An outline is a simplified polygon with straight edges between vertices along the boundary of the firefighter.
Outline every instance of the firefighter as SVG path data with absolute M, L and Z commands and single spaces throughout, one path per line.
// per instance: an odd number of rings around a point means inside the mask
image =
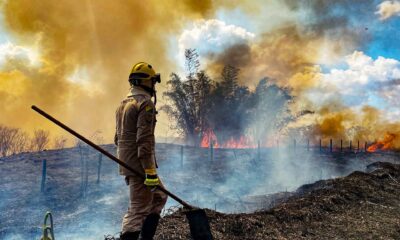
M 131 88 L 129 93 L 121 103 L 116 112 L 116 126 L 115 143 L 117 147 L 118 158 L 133 169 L 141 173 L 145 176 L 145 180 L 120 165 L 119 171 L 121 175 L 125 176 L 125 181 L 129 187 L 130 197 L 130 201 L 128 210 L 123 218 L 122 225 L 121 240 L 136 240 L 140 237 L 145 240 L 152 239 L 155 234 L 161 212 L 167 200 L 167 195 L 155 188 L 158 185 L 163 185 L 157 175 L 157 165 L 155 157 L 155 141 L 154 132 L 156 120 L 156 111 L 155 107 L 156 99 L 155 84 L 160 81 L 160 75 L 155 72 L 152 66 L 144 62 L 139 62 L 133 66 L 132 70 L 129 77 L 129 81 Z M 154 104 L 151 99 L 154 95 Z

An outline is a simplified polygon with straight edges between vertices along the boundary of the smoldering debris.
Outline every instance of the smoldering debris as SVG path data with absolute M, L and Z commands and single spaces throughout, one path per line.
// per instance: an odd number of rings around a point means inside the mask
M 223 214 L 211 210 L 207 211 L 213 234 L 216 239 L 327 239 L 338 238 L 342 239 L 357 238 L 376 238 L 395 239 L 400 238 L 399 228 L 400 201 L 398 197 L 400 193 L 399 183 L 400 179 L 400 165 L 388 163 L 381 164 L 375 163 L 380 167 L 371 173 L 355 172 L 346 177 L 330 180 L 321 181 L 299 189 L 296 195 L 290 198 L 285 202 L 267 211 L 263 211 L 247 214 Z M 172 239 L 190 239 L 188 225 L 181 210 L 162 219 L 157 234 L 157 239 L 163 240 Z
M 303 184 L 310 184 L 319 180 L 344 176 L 355 170 L 364 170 L 367 165 L 382 159 L 394 162 L 399 160 L 397 154 L 377 153 L 313 153 L 304 151 L 299 148 L 295 152 L 291 149 L 281 146 L 279 155 L 277 149 L 264 149 L 258 154 L 256 149 L 215 149 L 213 158 L 210 158 L 210 149 L 185 146 L 181 153 L 181 146 L 170 144 L 157 144 L 156 149 L 159 166 L 159 174 L 168 189 L 194 205 L 226 213 L 250 213 L 279 206 L 297 194 L 296 189 Z M 100 238 L 107 234 L 120 232 L 120 222 L 128 204 L 128 195 L 126 186 L 122 177 L 118 175 L 118 167 L 114 162 L 103 159 L 100 175 L 100 180 L 98 184 L 98 153 L 91 151 L 84 155 L 88 163 L 88 170 L 84 169 L 84 173 L 88 172 L 86 193 L 82 194 L 81 182 L 86 180 L 86 176 L 82 177 L 82 167 L 78 148 L 60 150 L 51 150 L 39 155 L 32 153 L 25 153 L 0 159 L 0 174 L 7 177 L 0 182 L 0 209 L 3 213 L 0 218 L 0 239 L 16 239 L 17 234 L 29 239 L 39 237 L 43 215 L 47 210 L 52 211 L 56 224 L 55 232 L 59 237 L 69 239 L 87 239 L 93 237 Z M 221 222 L 229 225 L 217 225 L 216 228 L 223 228 L 216 236 L 234 231 L 235 225 L 255 224 L 255 218 L 248 220 L 241 214 L 233 216 L 210 212 L 211 216 L 221 216 Z M 44 194 L 40 192 L 42 159 L 47 159 L 47 176 Z M 163 232 L 165 239 L 180 233 L 170 233 L 183 226 L 176 223 L 176 227 L 167 225 L 168 231 Z M 111 145 L 104 145 L 111 152 L 115 152 L 115 147 Z M 177 204 L 171 200 L 167 204 L 167 209 Z M 180 216 L 175 214 L 170 218 L 180 221 Z M 174 211 L 165 211 L 164 215 L 170 214 Z M 236 218 L 235 222 L 231 222 L 230 217 Z M 178 235 L 183 239 L 185 235 Z M 396 179 L 396 175 L 390 176 Z

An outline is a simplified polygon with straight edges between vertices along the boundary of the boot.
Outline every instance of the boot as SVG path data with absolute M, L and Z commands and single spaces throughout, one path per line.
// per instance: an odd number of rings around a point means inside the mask
M 140 233 L 140 231 L 135 231 L 137 232 L 126 232 L 122 234 L 121 233 L 120 240 L 138 240 Z
M 160 217 L 160 215 L 158 214 L 152 213 L 147 216 L 143 224 L 141 232 L 141 240 L 153 240 L 158 224 Z

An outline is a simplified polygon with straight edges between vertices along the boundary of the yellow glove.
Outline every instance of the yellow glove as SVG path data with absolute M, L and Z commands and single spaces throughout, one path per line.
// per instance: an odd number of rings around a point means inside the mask
M 144 182 L 145 185 L 149 187 L 155 187 L 159 185 L 159 180 L 157 174 L 156 169 L 145 169 L 145 172 L 146 178 Z

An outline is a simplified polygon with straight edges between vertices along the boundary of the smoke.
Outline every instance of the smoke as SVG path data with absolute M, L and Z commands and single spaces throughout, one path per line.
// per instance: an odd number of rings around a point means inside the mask
M 400 15 L 400 2 L 398 1 L 384 1 L 378 5 L 378 9 L 376 12 L 376 14 L 380 15 L 380 20 L 386 20 L 394 16 L 396 16 Z
M 290 107 L 294 118 L 306 109 L 313 113 L 297 119 L 284 128 L 280 134 L 288 135 L 291 131 L 301 132 L 301 136 L 308 138 L 326 138 L 358 140 L 373 142 L 383 138 L 387 134 L 393 134 L 398 135 L 398 116 L 397 103 L 392 99 L 397 99 L 399 65 L 397 60 L 379 57 L 375 60 L 361 52 L 353 50 L 362 48 L 372 39 L 368 29 L 369 18 L 373 17 L 376 6 L 373 1 L 319 1 L 285 1 L 291 11 L 299 13 L 296 21 L 288 21 L 267 29 L 255 38 L 226 48 L 222 53 L 208 54 L 208 69 L 217 74 L 224 65 L 232 65 L 241 69 L 241 83 L 252 86 L 260 79 L 267 76 L 280 86 L 288 87 L 295 98 Z M 349 68 L 331 69 L 328 73 L 322 67 L 344 64 Z M 262 119 L 270 123 L 271 118 Z M 398 146 L 396 139 L 393 147 Z M 366 23 L 361 25 L 356 23 Z
M 351 64 L 346 68 L 323 72 L 323 65 L 336 65 L 345 56 L 367 43 L 371 37 L 367 30 L 368 18 L 374 17 L 376 7 L 372 1 L 325 1 L 321 0 L 303 1 L 229 1 L 121 1 L 90 0 L 76 1 L 39 1 L 9 0 L 1 4 L 4 23 L 14 43 L 3 45 L 6 54 L 0 56 L 0 93 L 1 123 L 29 129 L 46 128 L 56 135 L 62 132 L 29 110 L 29 105 L 36 104 L 88 136 L 100 128 L 108 140 L 114 132 L 114 110 L 128 89 L 127 77 L 132 64 L 139 61 L 149 61 L 164 77 L 179 67 L 175 60 L 176 51 L 171 55 L 171 39 L 177 40 L 179 49 L 196 48 L 205 60 L 205 68 L 214 76 L 219 76 L 224 64 L 240 68 L 239 82 L 252 88 L 264 77 L 278 86 L 288 88 L 293 99 L 290 109 L 293 117 L 282 131 L 290 140 L 309 139 L 314 143 L 321 138 L 368 141 L 380 140 L 388 133 L 394 135 L 393 146 L 400 148 L 400 124 L 385 118 L 388 113 L 364 93 L 372 88 L 379 96 L 386 96 L 391 106 L 397 107 L 398 71 L 393 61 L 368 60 L 362 63 L 366 68 L 353 68 Z M 340 176 L 365 166 L 367 161 L 360 161 L 343 169 L 332 169 L 331 161 L 320 162 L 322 157 L 316 154 L 295 152 L 292 148 L 282 148 L 277 152 L 264 151 L 259 160 L 257 151 L 216 149 L 214 162 L 205 162 L 205 158 L 211 155 L 203 150 L 186 150 L 180 163 L 180 148 L 171 156 L 159 154 L 165 161 L 160 161 L 160 176 L 165 177 L 166 186 L 190 203 L 227 212 L 245 210 L 229 202 L 240 203 L 245 195 L 264 194 L 286 190 L 293 190 L 300 185 L 320 179 Z M 251 127 L 258 134 L 269 137 L 273 136 L 270 130 L 276 129 L 274 117 L 279 110 L 286 110 L 286 104 L 277 104 L 273 94 L 266 94 L 265 99 L 254 104 L 263 110 L 260 118 L 256 119 Z M 216 20 L 220 11 L 228 11 L 234 9 L 241 13 L 253 28 L 246 29 L 243 25 L 235 25 Z M 366 85 L 359 84 L 372 74 L 366 74 L 366 69 L 374 69 L 372 76 L 382 66 L 390 66 L 392 76 L 378 75 L 387 80 L 382 86 L 380 80 Z M 113 189 L 120 208 L 125 208 L 127 198 L 122 179 L 117 178 L 108 184 L 108 189 Z M 81 221 L 93 226 L 93 215 Z M 100 221 L 104 229 L 112 229 L 108 221 Z M 357 59 L 367 59 L 356 52 Z M 348 101 L 349 97 L 363 101 Z M 268 145 L 270 139 L 260 139 Z M 359 93 L 348 92 L 357 88 Z
M 139 61 L 149 61 L 162 76 L 167 76 L 176 67 L 167 54 L 169 43 L 167 39 L 175 34 L 185 21 L 205 16 L 214 12 L 212 1 L 202 1 L 200 5 L 195 1 L 149 1 L 145 3 L 138 1 L 95 1 L 91 0 L 77 1 L 38 1 L 12 0 L 1 4 L 5 28 L 16 46 L 28 49 L 37 48 L 37 54 L 34 65 L 30 64 L 30 58 L 25 54 L 8 54 L 4 59 L 0 74 L 1 79 L 0 90 L 2 115 L 1 122 L 5 124 L 30 129 L 37 127 L 48 128 L 57 133 L 61 132 L 29 110 L 30 105 L 35 103 L 85 134 L 94 133 L 93 123 L 107 135 L 110 140 L 114 130 L 114 110 L 129 88 L 127 78 L 132 64 Z
M 216 75 L 222 69 L 221 65 L 232 65 L 241 69 L 242 75 L 246 82 L 256 83 L 260 79 L 267 76 L 275 79 L 281 84 L 291 86 L 297 90 L 300 84 L 294 84 L 290 79 L 296 74 L 307 70 L 318 64 L 328 64 L 334 62 L 350 51 L 360 47 L 370 39 L 369 34 L 363 27 L 355 27 L 353 17 L 367 18 L 370 14 L 361 15 L 359 9 L 362 8 L 365 12 L 376 7 L 369 1 L 358 1 L 356 5 L 351 1 L 285 1 L 289 10 L 285 10 L 285 6 L 281 6 L 275 10 L 283 12 L 289 11 L 288 15 L 295 16 L 288 20 L 286 19 L 273 26 L 260 27 L 255 38 L 251 39 L 242 39 L 237 44 L 227 45 L 222 53 L 214 49 L 214 43 L 210 41 L 206 44 L 212 45 L 209 50 L 207 67 Z M 252 12 L 252 19 L 259 19 L 261 14 L 266 14 L 267 11 Z M 203 31 L 204 36 L 211 35 L 213 40 L 215 36 L 212 32 Z M 217 34 L 217 38 L 222 38 L 223 32 Z M 270 3 L 270 8 L 274 10 L 274 5 Z M 308 78 L 309 84 L 314 78 Z
M 13 44 L 0 59 L 2 63 L 0 74 L 0 106 L 3 110 L 1 123 L 31 129 L 40 127 L 50 129 L 55 136 L 63 133 L 28 109 L 30 105 L 36 104 L 58 117 L 84 134 L 89 135 L 100 128 L 107 139 L 111 139 L 114 131 L 114 109 L 128 90 L 127 75 L 132 64 L 138 61 L 149 61 L 163 77 L 180 67 L 176 55 L 186 48 L 198 48 L 204 67 L 216 81 L 224 65 L 230 65 L 240 68 L 239 81 L 251 89 L 255 88 L 260 79 L 267 77 L 279 86 L 291 88 L 291 94 L 296 98 L 291 107 L 295 116 L 299 111 L 310 110 L 320 114 L 326 113 L 318 110 L 336 103 L 348 107 L 348 102 L 336 94 L 343 90 L 324 81 L 329 77 L 323 70 L 323 65 L 333 66 L 341 61 L 345 55 L 363 47 L 371 38 L 367 25 L 375 14 L 377 7 L 373 1 L 323 1 L 319 0 L 305 1 L 230 2 L 226 1 L 159 1 L 137 2 L 115 1 L 111 2 L 87 0 L 79 2 L 71 1 L 58 2 L 13 0 L 1 4 L 5 28 L 12 38 Z M 331 131 L 332 136 L 344 135 L 337 132 L 345 129 L 340 123 L 353 121 L 347 117 L 359 114 L 351 107 L 339 120 L 331 120 L 331 114 L 318 116 L 329 122 L 338 123 Z M 389 87 L 380 90 L 380 95 L 392 100 L 396 93 Z M 328 135 L 325 123 L 315 131 Z M 367 101 L 357 105 L 358 109 L 371 104 Z M 316 103 L 315 98 L 323 95 L 324 101 Z M 224 22 L 229 16 L 236 25 Z M 162 115 L 158 122 L 167 122 Z M 230 12 L 224 20 L 218 18 Z M 176 39 L 177 46 L 172 46 Z

